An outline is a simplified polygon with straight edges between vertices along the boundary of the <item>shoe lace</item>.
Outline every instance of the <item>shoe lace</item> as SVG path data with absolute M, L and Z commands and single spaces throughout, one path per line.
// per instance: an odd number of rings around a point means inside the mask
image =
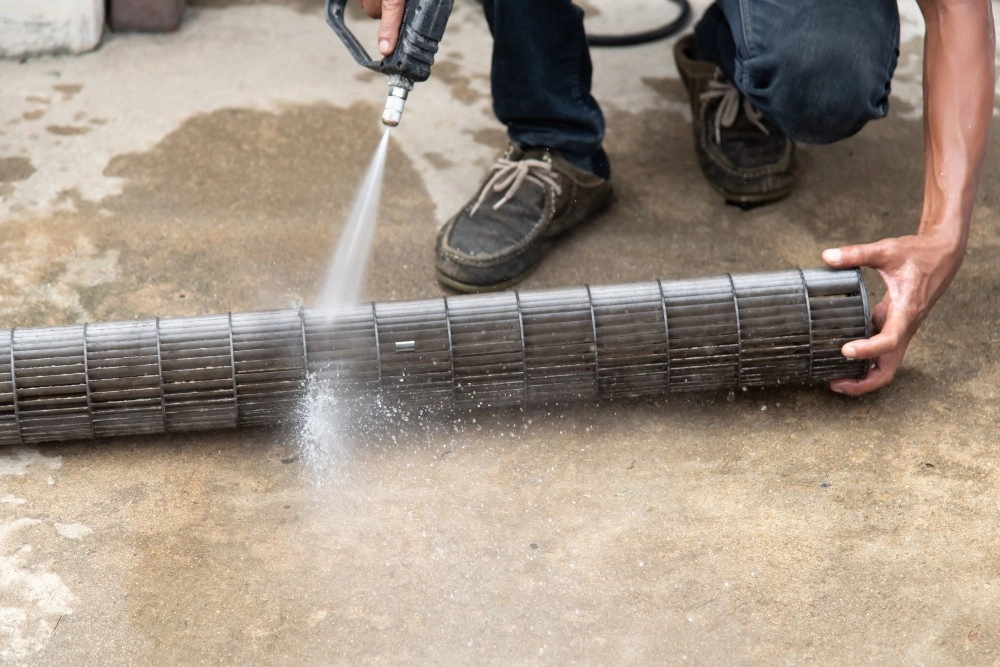
M 470 216 L 474 215 L 490 194 L 504 192 L 503 196 L 491 206 L 496 211 L 513 198 L 525 181 L 529 181 L 543 188 L 547 186 L 551 187 L 558 196 L 562 190 L 550 161 L 544 159 L 528 158 L 517 160 L 513 160 L 501 156 L 492 167 L 492 174 L 483 187 L 480 194 L 470 212 Z
M 762 115 L 739 90 L 730 82 L 720 76 L 709 82 L 707 89 L 699 95 L 703 103 L 718 99 L 719 103 L 715 111 L 713 120 L 715 143 L 721 143 L 721 128 L 731 128 L 737 119 L 741 106 L 747 119 L 765 134 L 770 136 L 770 131 L 762 122 Z

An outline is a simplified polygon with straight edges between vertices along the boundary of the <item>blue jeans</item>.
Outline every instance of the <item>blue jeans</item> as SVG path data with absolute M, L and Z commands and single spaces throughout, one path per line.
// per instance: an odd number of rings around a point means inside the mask
M 895 0 L 717 0 L 696 24 L 695 37 L 698 59 L 714 61 L 756 108 L 795 140 L 811 143 L 830 143 L 855 134 L 867 121 L 886 116 L 891 81 L 899 50 L 899 15 Z M 583 11 L 569 0 L 483 0 L 484 10 L 494 38 L 491 80 L 495 115 L 507 126 L 510 139 L 523 146 L 542 146 L 558 149 L 579 166 L 589 166 L 591 156 L 598 154 L 604 134 L 604 117 L 591 92 L 592 67 L 583 25 Z M 651 53 L 636 52 L 636 58 Z

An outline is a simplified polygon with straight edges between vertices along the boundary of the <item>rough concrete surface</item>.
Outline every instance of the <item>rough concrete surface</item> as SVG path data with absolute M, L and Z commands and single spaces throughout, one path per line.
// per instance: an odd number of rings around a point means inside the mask
M 430 418 L 400 414 L 349 426 L 312 471 L 297 454 L 296 420 L 274 429 L 111 440 L 0 450 L 0 664 L 735 663 L 999 664 L 1000 658 L 1000 234 L 1000 138 L 994 133 L 965 266 L 912 345 L 896 383 L 875 395 L 851 401 L 817 386 Z M 0 63 L 0 325 L 25 326 L 288 307 L 315 297 L 365 165 L 377 142 L 385 82 L 355 66 L 321 19 L 320 2 L 193 1 L 179 32 L 169 35 L 109 35 L 94 54 Z M 840 145 L 802 148 L 803 182 L 785 202 L 747 212 L 724 205 L 697 172 L 684 96 L 666 44 L 595 53 L 596 91 L 606 110 L 618 195 L 612 210 L 559 247 L 526 287 L 595 284 L 816 266 L 823 247 L 911 232 L 921 211 L 920 20 L 913 1 L 904 1 L 904 42 L 891 115 Z M 505 139 L 489 110 L 488 37 L 475 2 L 459 0 L 432 81 L 418 85 L 392 141 L 366 298 L 385 300 L 440 295 L 432 274 L 434 229 L 471 193 Z M 618 6 L 593 1 L 597 21 L 614 22 Z M 643 0 L 635 12 L 662 12 L 662 2 Z M 881 288 L 876 275 L 867 275 L 874 299 Z M 370 45 L 374 25 L 359 26 Z

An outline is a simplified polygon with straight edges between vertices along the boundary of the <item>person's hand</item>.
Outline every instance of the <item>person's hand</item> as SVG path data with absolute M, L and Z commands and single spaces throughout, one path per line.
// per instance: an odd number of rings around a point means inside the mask
M 381 19 L 378 31 L 378 50 L 384 57 L 392 54 L 395 49 L 400 29 L 405 6 L 405 0 L 359 0 L 363 9 L 368 16 Z
M 838 379 L 830 382 L 831 391 L 855 396 L 869 392 L 889 384 L 897 372 L 909 343 L 935 303 L 950 285 L 964 258 L 964 241 L 957 242 L 929 235 L 918 235 L 885 239 L 874 243 L 825 250 L 821 257 L 832 268 L 870 267 L 878 271 L 886 285 L 886 295 L 871 314 L 874 334 L 870 339 L 848 342 L 841 350 L 845 357 L 871 360 L 871 368 L 865 377 L 858 379 Z

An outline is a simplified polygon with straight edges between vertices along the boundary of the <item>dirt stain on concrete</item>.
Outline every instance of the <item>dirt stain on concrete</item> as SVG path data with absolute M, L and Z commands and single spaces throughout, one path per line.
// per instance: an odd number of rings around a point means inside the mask
M 0 183 L 7 183 L 25 180 L 35 173 L 35 169 L 29 158 L 23 157 L 15 156 L 13 157 L 0 157 Z
M 91 131 L 91 128 L 84 126 L 54 125 L 50 125 L 45 128 L 47 132 L 60 136 L 72 136 L 85 134 Z

